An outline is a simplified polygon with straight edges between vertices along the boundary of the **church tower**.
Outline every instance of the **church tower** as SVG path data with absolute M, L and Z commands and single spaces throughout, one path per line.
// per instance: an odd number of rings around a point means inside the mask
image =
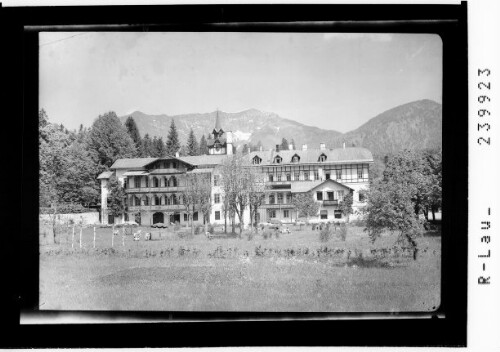
M 221 118 L 217 109 L 216 116 L 215 127 L 207 142 L 208 147 L 210 155 L 222 155 L 226 154 L 228 155 L 233 154 L 233 150 L 232 131 L 223 131 L 221 123 Z

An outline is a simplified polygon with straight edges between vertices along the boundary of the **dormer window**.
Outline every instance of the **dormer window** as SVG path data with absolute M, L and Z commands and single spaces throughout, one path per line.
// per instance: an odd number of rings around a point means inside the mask
M 274 158 L 274 163 L 279 164 L 283 163 L 282 162 L 282 159 L 279 155 Z
M 327 158 L 325 154 L 323 153 L 319 156 L 318 160 L 319 162 L 323 162 L 326 161 Z
M 256 156 L 252 159 L 252 164 L 257 165 L 259 165 L 261 163 L 262 159 L 260 157 Z
M 292 158 L 291 162 L 294 163 L 298 163 L 300 160 L 300 158 L 296 153 Z

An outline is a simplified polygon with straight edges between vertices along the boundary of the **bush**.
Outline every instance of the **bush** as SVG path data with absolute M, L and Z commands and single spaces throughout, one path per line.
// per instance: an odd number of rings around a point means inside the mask
M 211 235 L 212 234 L 214 233 L 214 225 L 212 224 L 208 224 L 208 231 Z
M 268 230 L 264 230 L 262 234 L 264 239 L 267 239 L 272 237 L 272 232 Z
M 339 231 L 340 239 L 343 241 L 345 241 L 347 236 L 348 230 L 348 226 L 345 224 L 344 224 L 340 226 L 340 233 Z
M 195 227 L 195 230 L 194 234 L 196 235 L 200 235 L 198 234 L 203 233 L 204 226 L 203 225 L 199 225 Z
M 323 242 L 327 242 L 329 241 L 331 237 L 331 231 L 325 228 L 320 231 L 320 241 Z

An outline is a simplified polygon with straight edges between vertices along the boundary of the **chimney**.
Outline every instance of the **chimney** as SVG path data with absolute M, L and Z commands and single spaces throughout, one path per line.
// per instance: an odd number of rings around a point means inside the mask
M 345 149 L 345 140 L 343 143 L 343 149 Z
M 178 158 L 179 158 L 179 152 L 178 150 L 175 154 L 175 157 Z
M 307 150 L 307 144 L 303 144 L 302 146 L 302 150 L 304 151 Z
M 289 150 L 293 150 L 293 145 L 291 144 L 288 145 L 289 149 Z
M 320 150 L 325 150 L 326 148 L 325 147 L 325 143 L 320 143 Z
M 259 151 L 262 152 L 263 151 L 263 147 L 262 144 L 259 148 Z
M 278 143 L 276 146 L 276 152 L 279 152 L 280 150 L 280 146 Z

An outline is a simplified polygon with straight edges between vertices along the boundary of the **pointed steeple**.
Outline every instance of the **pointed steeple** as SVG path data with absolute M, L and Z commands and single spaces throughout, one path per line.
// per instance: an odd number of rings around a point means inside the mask
M 218 131 L 222 130 L 221 125 L 219 113 L 219 111 L 217 108 L 216 117 L 215 131 L 220 132 Z

